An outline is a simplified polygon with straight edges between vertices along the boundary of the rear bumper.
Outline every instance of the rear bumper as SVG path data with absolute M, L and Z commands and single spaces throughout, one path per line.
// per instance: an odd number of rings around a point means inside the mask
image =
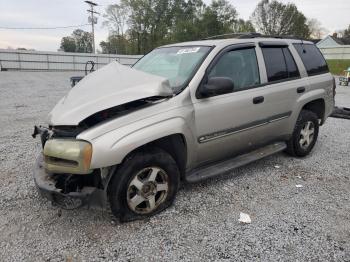
M 37 159 L 35 164 L 33 173 L 36 186 L 41 195 L 46 198 L 53 202 L 62 208 L 67 209 L 73 209 L 78 208 L 85 205 L 90 205 L 98 189 L 94 187 L 83 187 L 79 192 L 75 192 L 63 193 L 61 189 L 56 187 L 57 182 L 54 175 L 47 173 L 44 167 L 44 159 L 42 154 L 40 154 Z

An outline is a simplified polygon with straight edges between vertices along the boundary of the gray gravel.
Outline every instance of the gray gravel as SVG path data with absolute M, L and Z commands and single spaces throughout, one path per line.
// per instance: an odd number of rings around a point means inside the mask
M 39 142 L 30 137 L 33 125 L 43 123 L 47 114 L 59 98 L 69 90 L 68 79 L 71 73 L 0 72 L 0 79 L 0 235 L 0 261 L 113 261 L 156 261 L 160 260 L 177 261 L 225 260 L 234 261 L 252 260 L 269 261 L 350 261 L 350 165 L 349 161 L 350 121 L 330 118 L 321 130 L 319 140 L 312 154 L 304 159 L 291 158 L 282 153 L 238 169 L 232 174 L 193 185 L 183 185 L 174 206 L 149 220 L 122 224 L 112 222 L 107 212 L 85 208 L 73 211 L 60 210 L 38 195 L 32 179 L 32 166 L 36 155 L 40 149 Z M 253 220 L 250 225 L 238 223 L 240 211 L 249 214 Z M 338 98 L 350 107 L 350 92 L 344 91 Z M 303 188 L 295 188 L 300 183 Z
M 336 105 L 340 107 L 350 107 L 350 85 L 347 87 L 338 85 L 336 90 L 337 90 L 336 101 Z M 339 85 L 338 77 L 336 81 Z

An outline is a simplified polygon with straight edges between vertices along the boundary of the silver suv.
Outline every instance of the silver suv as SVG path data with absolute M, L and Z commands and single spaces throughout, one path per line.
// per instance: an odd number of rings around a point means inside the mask
M 210 40 L 181 43 L 160 47 L 147 54 L 131 68 L 114 62 L 83 78 L 55 107 L 49 115 L 48 127 L 35 127 L 34 136 L 40 134 L 44 151 L 38 157 L 34 171 L 35 182 L 42 195 L 64 208 L 69 209 L 92 203 L 111 207 L 112 213 L 122 221 L 128 221 L 143 218 L 159 212 L 170 206 L 173 202 L 181 181 L 195 182 L 228 172 L 235 168 L 281 151 L 297 157 L 303 157 L 310 153 L 317 140 L 319 129 L 334 108 L 335 82 L 322 55 L 313 43 L 294 39 L 252 37 L 248 38 Z

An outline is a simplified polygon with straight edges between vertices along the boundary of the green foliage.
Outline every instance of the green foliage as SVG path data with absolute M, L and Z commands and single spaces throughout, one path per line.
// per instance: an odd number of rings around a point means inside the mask
M 68 37 L 63 37 L 61 41 L 60 49 L 64 51 L 65 52 L 76 52 L 76 46 L 74 38 L 70 36 L 66 36 Z
M 343 37 L 346 38 L 350 38 L 350 24 L 347 29 L 344 30 L 344 32 Z
M 350 60 L 348 59 L 340 60 L 334 59 L 330 59 L 332 60 L 327 60 L 327 63 L 331 73 L 335 75 L 344 75 L 344 70 L 345 70 L 350 67 Z
M 106 41 L 102 41 L 100 44 L 100 45 L 102 49 L 102 53 L 107 54 L 125 54 L 129 53 L 128 50 L 129 44 L 128 40 L 124 37 L 120 35 L 114 34 L 115 35 L 110 35 Z
M 234 25 L 234 32 L 255 32 L 255 29 L 251 21 L 246 21 L 242 19 L 239 19 Z
M 311 33 L 307 24 L 307 20 L 305 16 L 299 11 L 295 5 L 291 3 L 285 4 L 279 2 L 275 0 L 263 0 L 259 2 L 251 18 L 258 32 L 269 35 L 292 35 L 297 36 L 303 38 L 309 38 L 310 34 Z
M 121 0 L 119 5 L 110 5 L 106 10 L 104 25 L 109 27 L 111 35 L 108 39 L 100 44 L 103 53 L 136 54 L 144 54 L 156 47 L 162 45 L 177 42 L 189 41 L 202 39 L 210 36 L 236 32 L 249 31 L 255 31 L 251 22 L 242 20 L 237 18 L 237 10 L 226 0 L 213 0 L 209 6 L 205 5 L 202 0 Z
M 92 51 L 92 37 L 91 33 L 84 31 L 80 29 L 75 29 L 77 30 L 74 30 L 71 36 L 64 37 L 62 38 L 60 48 L 65 52 L 74 52 L 87 53 L 91 53 Z

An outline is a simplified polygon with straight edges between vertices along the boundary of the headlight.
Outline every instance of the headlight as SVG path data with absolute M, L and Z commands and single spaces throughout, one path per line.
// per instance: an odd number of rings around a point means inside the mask
M 60 173 L 83 174 L 87 174 L 91 173 L 90 166 L 92 155 L 92 145 L 86 141 L 66 139 L 51 139 L 46 142 L 44 149 L 45 168 L 48 172 L 53 173 Z

